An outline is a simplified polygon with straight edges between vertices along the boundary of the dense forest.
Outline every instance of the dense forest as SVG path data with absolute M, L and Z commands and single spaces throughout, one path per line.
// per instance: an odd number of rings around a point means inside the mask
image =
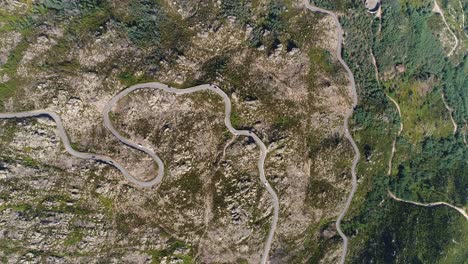
M 467 204 L 468 178 L 467 172 L 468 149 L 463 140 L 463 128 L 468 115 L 468 88 L 466 52 L 461 47 L 451 57 L 447 57 L 448 52 L 438 35 L 443 26 L 440 16 L 431 12 L 433 1 L 384 1 L 382 5 L 382 19 L 377 18 L 366 12 L 360 1 L 313 1 L 316 5 L 344 13 L 340 19 L 346 33 L 343 54 L 355 76 L 359 95 L 359 104 L 353 116 L 353 134 L 364 156 L 358 167 L 359 187 L 345 224 L 346 232 L 351 238 L 351 250 L 348 262 L 375 263 L 462 263 L 468 258 L 467 247 L 468 226 L 463 217 L 454 210 L 445 207 L 431 208 L 418 207 L 389 199 L 387 192 L 392 191 L 402 198 L 422 202 L 444 201 L 462 207 Z M 396 152 L 391 176 L 387 174 L 392 141 L 397 136 Z M 454 134 L 449 112 L 443 105 L 443 93 L 448 105 L 454 109 L 453 116 L 459 128 Z M 396 99 L 402 110 L 402 119 L 387 95 Z M 380 80 L 376 79 L 371 52 L 376 56 Z M 403 133 L 397 137 L 400 121 L 404 124 Z M 441 7 L 448 5 L 445 0 Z

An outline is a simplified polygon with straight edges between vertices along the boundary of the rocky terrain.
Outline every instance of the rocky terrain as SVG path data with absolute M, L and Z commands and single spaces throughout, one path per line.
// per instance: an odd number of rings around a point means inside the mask
M 73 17 L 61 18 L 59 8 L 40 2 L 0 1 L 1 13 L 28 17 L 38 25 L 24 28 L 15 18 L 0 19 L 0 110 L 5 111 L 48 109 L 60 114 L 74 147 L 78 150 L 108 155 L 120 162 L 134 175 L 142 180 L 154 178 L 157 169 L 151 158 L 120 143 L 104 128 L 101 113 L 106 102 L 117 92 L 134 83 L 155 80 L 184 88 L 199 83 L 214 83 L 231 96 L 234 112 L 231 118 L 234 126 L 254 130 L 267 145 L 269 151 L 265 166 L 266 175 L 280 198 L 280 218 L 270 254 L 271 263 L 300 263 L 313 260 L 334 264 L 339 257 L 341 243 L 333 222 L 344 202 L 349 185 L 352 152 L 341 130 L 344 114 L 351 104 L 349 88 L 344 73 L 332 52 L 336 44 L 332 22 L 328 18 L 303 10 L 299 3 L 255 1 L 247 18 L 230 13 L 226 5 L 232 2 L 178 1 L 159 2 L 152 9 L 165 13 L 170 21 L 187 26 L 181 36 L 169 37 L 181 51 L 165 52 L 164 47 L 145 46 L 135 42 L 123 27 L 136 8 L 128 1 L 109 2 L 85 12 L 79 4 Z M 76 159 L 67 154 L 54 131 L 54 123 L 49 119 L 0 121 L 0 232 L 1 258 L 3 262 L 53 263 L 100 262 L 122 263 L 258 263 L 271 218 L 271 200 L 260 182 L 256 165 L 258 149 L 247 137 L 231 137 L 223 123 L 223 105 L 219 98 L 207 92 L 184 96 L 177 96 L 161 92 L 134 92 L 118 104 L 111 116 L 117 129 L 139 144 L 151 147 L 165 162 L 166 174 L 162 184 L 149 189 L 138 188 L 128 183 L 117 170 L 104 164 Z M 172 33 L 159 28 L 162 37 Z M 37 13 L 30 11 L 39 6 L 45 9 Z M 260 41 L 253 41 L 260 30 Z

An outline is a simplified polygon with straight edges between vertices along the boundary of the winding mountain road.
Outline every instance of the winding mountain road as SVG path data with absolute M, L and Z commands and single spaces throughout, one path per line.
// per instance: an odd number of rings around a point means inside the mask
M 122 91 L 113 97 L 106 105 L 103 112 L 104 126 L 118 139 L 123 143 L 128 146 L 143 152 L 152 157 L 158 166 L 158 175 L 153 179 L 149 181 L 140 181 L 130 174 L 126 169 L 113 159 L 107 156 L 97 154 L 81 152 L 74 150 L 71 145 L 65 130 L 60 116 L 54 112 L 46 110 L 41 110 L 11 113 L 0 113 L 0 119 L 18 119 L 47 116 L 53 119 L 56 123 L 58 134 L 62 141 L 66 151 L 77 158 L 94 160 L 106 163 L 113 166 L 119 170 L 125 177 L 129 181 L 140 187 L 150 187 L 159 184 L 162 180 L 164 176 L 164 165 L 161 159 L 150 149 L 125 138 L 114 128 L 110 119 L 109 114 L 117 102 L 131 92 L 142 89 L 152 89 L 161 90 L 179 95 L 185 94 L 189 94 L 202 91 L 210 91 L 215 93 L 222 97 L 225 105 L 225 115 L 224 122 L 230 133 L 236 136 L 245 136 L 253 138 L 260 151 L 259 159 L 257 164 L 261 181 L 270 195 L 273 203 L 273 215 L 271 224 L 267 239 L 263 251 L 261 263 L 266 264 L 268 260 L 269 253 L 276 228 L 278 220 L 279 210 L 279 203 L 278 196 L 270 185 L 265 176 L 264 165 L 267 153 L 267 149 L 265 145 L 257 135 L 251 131 L 245 130 L 236 130 L 232 125 L 230 120 L 231 110 L 231 102 L 227 94 L 214 85 L 206 84 L 184 89 L 177 89 L 158 82 L 151 82 L 134 85 Z
M 62 120 L 59 115 L 54 112 L 46 110 L 34 110 L 36 111 L 31 111 L 11 113 L 0 113 L 0 119 L 20 119 L 36 117 L 48 117 L 54 120 L 56 124 L 58 134 L 61 139 L 66 150 L 71 155 L 81 159 L 86 159 L 99 161 L 113 166 L 117 168 L 128 180 L 136 185 L 143 187 L 149 187 L 157 183 L 153 180 L 148 182 L 141 181 L 132 176 L 126 169 L 110 157 L 102 155 L 90 153 L 80 152 L 73 149 L 70 143 L 69 139 L 63 126 Z
M 316 7 L 310 4 L 309 0 L 304 0 L 304 4 L 307 9 L 313 12 L 316 12 L 328 15 L 332 17 L 337 27 L 337 40 L 336 55 L 339 61 L 345 69 L 352 87 L 353 106 L 346 114 L 344 122 L 344 129 L 346 138 L 348 139 L 355 153 L 351 169 L 352 179 L 352 187 L 348 197 L 345 203 L 345 206 L 340 213 L 336 222 L 337 231 L 343 240 L 343 249 L 340 263 L 344 263 L 346 258 L 348 246 L 348 239 L 341 229 L 341 223 L 348 210 L 357 188 L 357 184 L 356 167 L 360 158 L 360 152 L 352 136 L 349 131 L 349 120 L 353 114 L 354 110 L 358 102 L 358 97 L 353 73 L 352 72 L 349 67 L 343 59 L 341 54 L 343 37 L 343 31 L 337 15 L 333 12 Z

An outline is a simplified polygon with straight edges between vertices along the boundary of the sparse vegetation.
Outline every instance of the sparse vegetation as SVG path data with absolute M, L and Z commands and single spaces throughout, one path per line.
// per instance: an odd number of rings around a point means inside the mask
M 83 234 L 78 230 L 74 230 L 73 232 L 68 235 L 64 243 L 67 246 L 72 246 L 80 242 L 83 238 Z
M 191 249 L 190 246 L 181 241 L 177 240 L 172 240 L 170 241 L 170 245 L 168 248 L 161 250 L 152 250 L 148 251 L 152 258 L 152 263 L 160 263 L 163 258 L 176 261 L 180 259 L 182 264 L 186 264 L 193 263 L 193 258 L 191 254 L 187 255 L 183 255 L 175 253 L 177 250 L 181 250 Z

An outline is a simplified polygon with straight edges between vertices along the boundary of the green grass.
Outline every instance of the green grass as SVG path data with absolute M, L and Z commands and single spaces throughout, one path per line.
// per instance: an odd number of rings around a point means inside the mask
M 146 220 L 141 217 L 138 215 L 132 212 L 128 213 L 119 213 L 117 212 L 115 217 L 116 221 L 117 229 L 118 232 L 123 235 L 127 235 L 131 233 L 132 229 L 140 227 L 146 224 Z
M 18 88 L 19 87 L 23 85 L 23 82 L 18 79 L 14 78 L 4 83 L 0 83 L 0 110 L 2 110 L 7 99 L 13 97 L 15 94 Z M 1 75 L 1 70 L 0 73 Z
M 199 172 L 189 172 L 183 176 L 175 182 L 182 190 L 184 190 L 188 191 L 193 194 L 200 192 L 202 189 L 202 184 L 203 184 L 199 176 Z
M 100 202 L 104 207 L 109 214 L 112 213 L 113 207 L 114 209 L 114 204 L 113 199 L 106 197 L 102 195 L 99 195 L 98 198 Z
M 331 54 L 327 50 L 320 48 L 311 48 L 308 53 L 310 61 L 311 66 L 315 70 L 319 70 L 329 74 L 335 73 L 336 69 L 334 63 L 333 65 Z
M 300 238 L 300 245 L 293 241 L 283 242 L 286 245 L 284 249 L 288 252 L 295 252 L 291 256 L 290 263 L 319 263 L 329 249 L 334 244 L 339 241 L 337 232 L 333 237 L 326 238 L 321 235 L 322 231 L 326 229 L 333 225 L 333 219 L 329 218 L 322 218 L 318 223 L 314 223 L 310 224 L 307 228 L 302 234 L 298 234 Z
M 79 40 L 82 40 L 87 34 L 92 33 L 97 30 L 101 26 L 105 26 L 104 23 L 110 19 L 110 15 L 107 10 L 103 9 L 98 9 L 88 14 L 87 14 L 72 24 L 69 29 L 72 33 L 76 34 Z
M 395 98 L 399 104 L 402 112 L 403 130 L 403 135 L 408 138 L 411 143 L 416 144 L 422 141 L 425 137 L 432 136 L 436 138 L 442 138 L 450 136 L 453 130 L 453 126 L 450 120 L 449 113 L 444 107 L 440 92 L 432 88 L 435 84 L 416 81 L 410 81 L 406 82 L 390 82 L 387 86 L 397 87 L 392 89 L 393 93 L 391 96 Z M 433 91 L 423 91 L 430 88 Z
M 23 57 L 24 53 L 30 45 L 28 38 L 32 33 L 30 30 L 25 30 L 22 34 L 23 39 L 20 42 L 9 54 L 6 63 L 0 67 L 0 74 L 3 75 L 5 74 L 11 79 L 6 82 L 0 84 L 0 109 L 2 108 L 5 100 L 13 96 L 18 87 L 22 85 L 26 81 L 17 77 L 17 69 Z
M 324 75 L 330 78 L 336 78 L 337 75 L 336 72 L 339 69 L 335 65 L 332 60 L 331 54 L 326 50 L 322 48 L 312 48 L 308 51 L 308 55 L 310 63 L 310 68 L 308 73 L 307 78 L 308 85 L 310 90 L 313 90 L 317 85 L 317 81 L 320 75 Z
M 27 34 L 23 34 L 23 38 L 17 46 L 12 50 L 8 56 L 7 61 L 4 65 L 1 66 L 1 70 L 0 73 L 5 73 L 9 75 L 11 77 L 16 76 L 16 71 L 25 51 L 26 51 L 30 44 L 29 40 L 27 38 Z
M 238 258 L 236 261 L 236 263 L 241 264 L 248 264 L 249 263 L 248 260 L 242 258 Z
M 152 257 L 152 262 L 150 263 L 158 264 L 156 263 L 161 263 L 161 261 L 164 257 L 168 257 L 169 260 L 182 260 L 182 263 L 185 264 L 193 263 L 192 251 L 190 246 L 179 240 L 172 240 L 167 248 L 160 250 L 149 250 L 145 251 Z M 190 255 L 186 255 L 174 254 L 174 253 L 177 249 L 181 249 L 182 248 L 189 248 L 190 250 Z
M 52 46 L 46 53 L 44 56 L 46 61 L 40 66 L 42 70 L 47 71 L 51 71 L 58 72 L 69 75 L 73 75 L 77 74 L 80 70 L 81 65 L 77 59 L 73 57 L 69 58 L 69 54 L 73 49 L 73 45 L 77 44 L 72 40 L 72 39 L 68 37 L 64 37 L 59 39 L 57 45 Z
M 3 142 L 7 144 L 11 142 L 14 138 L 15 134 L 17 131 L 18 127 L 15 122 L 11 121 L 7 121 L 2 127 L 1 134 L 0 132 L 0 137 Z
M 11 239 L 7 239 L 4 238 L 0 239 L 0 247 L 2 250 L 3 255 L 0 259 L 3 263 L 7 263 L 8 261 L 8 256 L 14 253 L 21 252 L 25 250 L 24 248 L 19 241 L 15 241 Z
M 399 2 L 403 5 L 408 5 L 413 7 L 414 8 L 421 8 L 428 5 L 434 1 L 426 0 L 399 0 Z
M 39 162 L 34 159 L 34 158 L 28 156 L 24 156 L 26 157 L 23 157 L 22 161 L 25 166 L 32 167 L 37 167 L 39 166 Z
M 0 29 L 0 34 L 2 33 L 14 31 L 22 31 L 26 29 L 31 26 L 31 21 L 30 14 L 33 10 L 32 5 L 29 1 L 26 9 L 22 8 L 15 11 L 9 11 L 0 9 L 0 23 L 4 24 Z
M 277 127 L 283 130 L 290 129 L 298 125 L 299 121 L 299 119 L 295 117 L 283 115 L 279 115 L 275 117 L 275 120 L 273 126 L 276 127 Z
M 138 76 L 130 72 L 126 71 L 124 71 L 118 75 L 118 78 L 121 83 L 128 87 L 139 83 L 148 82 L 154 80 L 150 77 L 145 75 L 140 75 Z
M 64 242 L 64 245 L 67 246 L 71 246 L 76 244 L 82 241 L 83 239 L 83 235 L 81 231 L 77 230 L 73 230 L 67 237 Z
M 9 208 L 10 208 L 18 212 L 25 212 L 33 209 L 33 206 L 30 204 L 26 204 L 26 203 L 24 204 L 18 204 L 9 206 Z
M 240 129 L 239 128 L 242 123 L 242 119 L 237 112 L 233 111 L 232 110 L 230 118 L 232 126 L 236 129 Z

